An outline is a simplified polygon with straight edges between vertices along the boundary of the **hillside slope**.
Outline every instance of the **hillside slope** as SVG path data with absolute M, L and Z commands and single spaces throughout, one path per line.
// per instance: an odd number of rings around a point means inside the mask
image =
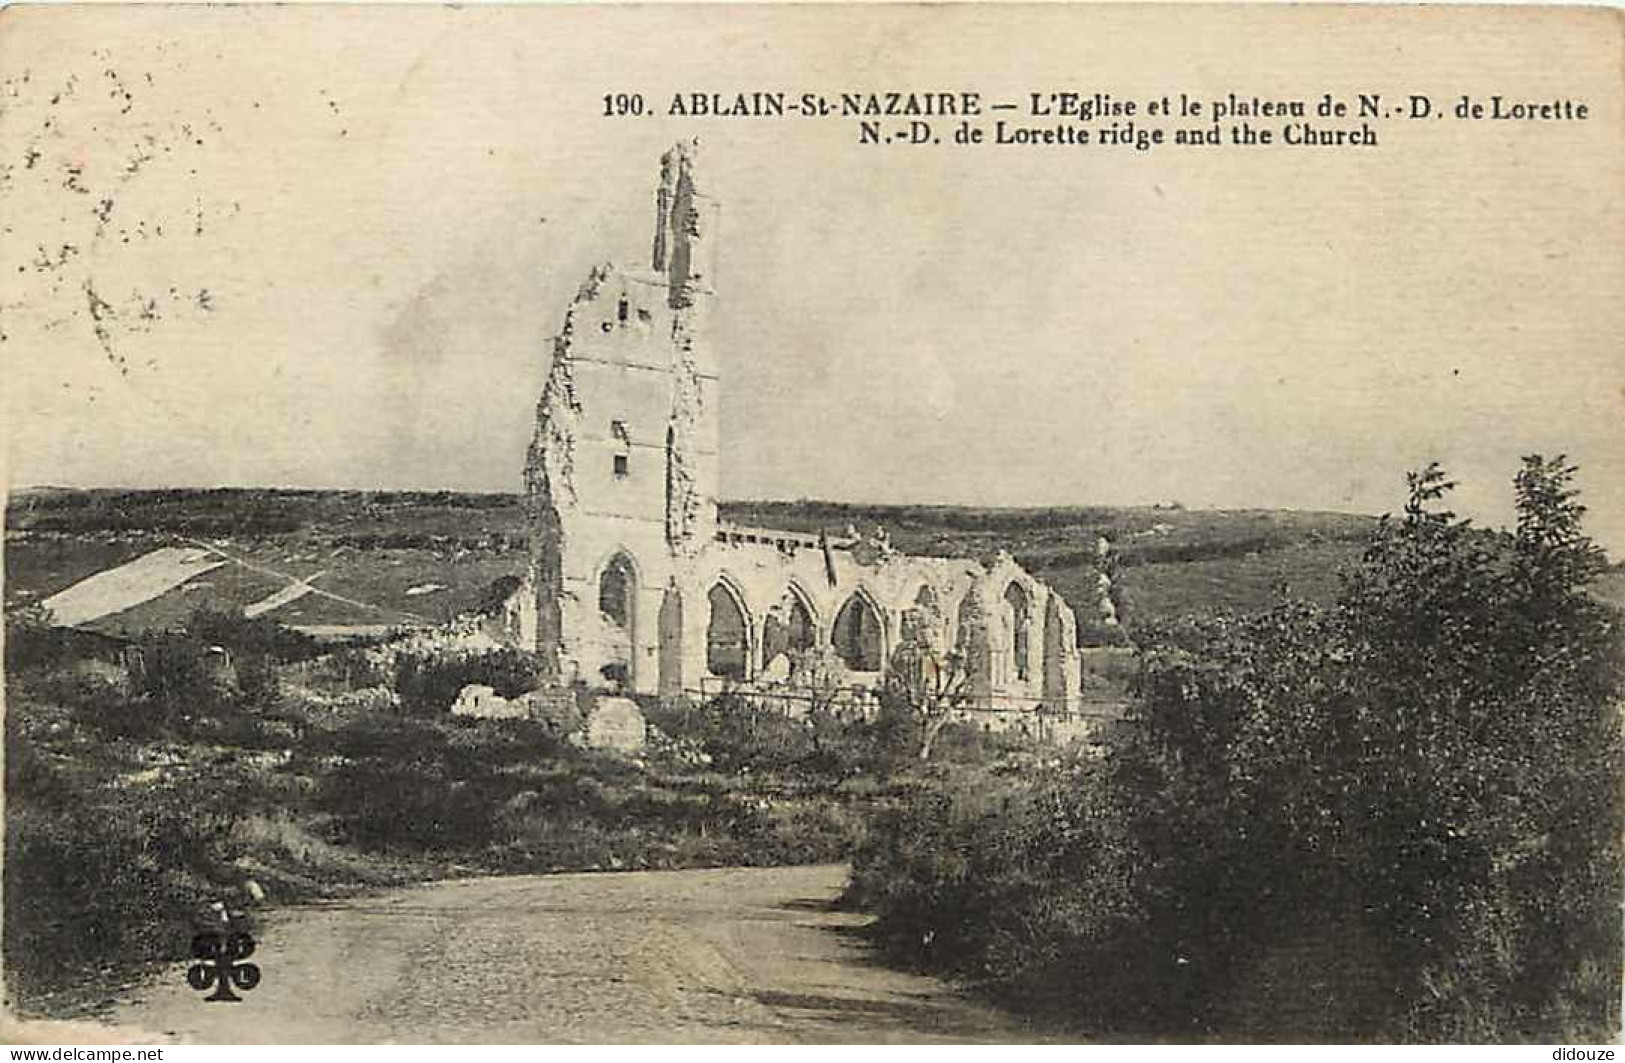
M 89 623 L 93 629 L 116 635 L 170 625 L 202 605 L 235 610 L 257 605 L 284 624 L 313 628 L 360 628 L 437 622 L 482 604 L 496 581 L 524 574 L 528 542 L 520 499 L 515 495 L 444 492 L 372 492 L 250 489 L 98 490 L 39 489 L 16 493 L 7 508 L 6 593 L 8 609 L 39 602 L 85 579 L 168 546 L 207 550 L 224 563 L 165 594 Z M 802 500 L 725 502 L 722 519 L 744 524 L 805 531 L 886 528 L 898 549 L 927 555 L 984 557 L 1005 549 L 1082 610 L 1095 596 L 1101 537 L 1109 540 L 1119 611 L 1129 625 L 1160 621 L 1203 609 L 1258 609 L 1282 592 L 1322 600 L 1335 589 L 1339 565 L 1357 553 L 1374 523 L 1368 516 L 1268 510 L 1196 511 L 1159 507 L 1079 507 L 1018 509 L 844 504 Z

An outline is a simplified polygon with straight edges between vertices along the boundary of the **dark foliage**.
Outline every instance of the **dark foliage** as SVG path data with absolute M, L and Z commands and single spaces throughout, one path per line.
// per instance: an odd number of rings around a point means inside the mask
M 257 902 L 243 884 L 251 876 L 276 903 L 347 893 L 359 887 L 478 871 L 509 872 L 827 862 L 842 858 L 862 825 L 838 786 L 799 786 L 767 775 L 731 774 L 672 760 L 654 768 L 577 749 L 541 721 L 411 716 L 304 703 L 294 683 L 271 705 L 254 705 L 240 683 L 225 682 L 212 661 L 180 638 L 143 649 L 152 666 L 143 689 L 98 658 L 40 651 L 53 664 L 7 677 L 5 924 L 8 987 L 28 1010 L 63 1015 L 66 999 L 95 1002 L 149 962 L 183 957 L 196 919 L 211 917 L 213 903 L 250 908 Z M 471 673 L 490 680 L 506 666 Z
M 197 642 L 223 647 L 235 654 L 266 657 L 281 661 L 296 661 L 315 657 L 321 650 L 319 644 L 309 636 L 284 626 L 267 617 L 245 618 L 241 613 L 218 610 L 200 609 L 192 614 L 185 627 L 186 636 Z
M 516 501 L 513 495 L 442 491 L 369 492 L 246 488 L 171 488 L 153 489 L 36 490 L 15 494 L 8 504 L 6 525 L 14 529 L 82 533 L 114 531 L 257 537 L 293 533 L 314 523 L 329 522 L 362 511 L 408 507 L 489 510 L 512 508 Z
M 466 656 L 446 657 L 430 653 L 402 654 L 396 660 L 394 682 L 404 712 L 419 715 L 434 715 L 448 712 L 465 686 L 475 684 L 490 686 L 500 697 L 513 698 L 537 688 L 539 682 L 533 657 L 518 651 L 502 649 Z
M 252 805 L 242 797 L 240 780 L 214 766 L 200 765 L 135 797 L 101 781 L 83 779 L 43 751 L 21 708 L 14 703 L 7 715 L 5 907 L 6 958 L 15 1001 L 65 989 L 82 998 L 87 989 L 113 990 L 103 973 L 114 960 L 125 973 L 147 962 L 172 957 L 211 916 L 211 902 L 234 900 L 242 874 L 232 865 L 239 852 L 231 836 L 238 813 Z
M 1101 1027 L 1160 1036 L 1455 1041 L 1612 1039 L 1619 1029 L 1621 841 L 1621 615 L 1584 593 L 1602 558 L 1582 532 L 1568 464 L 1530 457 L 1516 480 L 1519 522 L 1512 533 L 1483 533 L 1438 507 L 1449 486 L 1436 467 L 1414 476 L 1404 515 L 1383 522 L 1331 608 L 1287 601 L 1263 615 L 1170 628 L 1143 656 L 1137 738 L 1120 742 L 1108 760 L 1023 779 L 986 801 L 927 796 L 877 832 L 857 861 L 854 894 L 880 913 L 880 931 L 898 955 L 972 975 L 1029 1000 L 1046 989 L 1067 1009 Z
M 919 760 L 920 724 L 908 712 L 883 698 L 878 710 L 866 714 L 832 701 L 796 700 L 793 714 L 782 701 L 730 692 L 698 705 L 645 706 L 650 721 L 665 732 L 694 742 L 719 771 L 791 773 L 804 778 L 835 780 L 860 775 L 887 776 Z M 988 734 L 970 724 L 952 720 L 943 726 L 935 742 L 935 759 L 945 763 L 981 764 L 1005 754 L 1021 745 L 1017 739 Z
M 24 608 L 5 610 L 5 668 L 8 675 L 55 670 L 78 660 L 96 659 L 115 661 L 120 659 L 128 642 L 91 632 L 53 626 L 38 605 Z
M 500 727 L 460 722 L 450 734 L 427 722 L 374 718 L 361 720 L 325 737 L 322 745 L 343 757 L 342 763 L 323 781 L 317 806 L 333 816 L 333 840 L 375 849 L 402 848 L 420 852 L 436 850 L 451 854 L 478 850 L 507 838 L 497 810 L 516 787 L 492 769 L 516 758 L 552 759 L 563 753 L 546 730 L 514 722 Z M 453 741 L 477 735 L 484 741 Z
M 332 541 L 335 546 L 356 548 L 363 550 L 391 550 L 414 549 L 438 550 L 461 549 L 486 551 L 494 553 L 524 551 L 530 542 L 524 533 L 495 531 L 476 535 L 453 535 L 400 531 L 374 533 L 350 533 L 334 536 Z

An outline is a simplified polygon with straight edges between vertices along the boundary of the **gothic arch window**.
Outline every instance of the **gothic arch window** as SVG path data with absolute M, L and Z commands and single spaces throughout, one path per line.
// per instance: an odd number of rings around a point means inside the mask
M 902 627 L 898 631 L 899 642 L 924 637 L 935 650 L 945 648 L 944 641 L 948 634 L 947 619 L 942 610 L 937 592 L 929 583 L 921 583 L 917 588 L 910 604 L 904 607 L 901 617 Z
M 803 593 L 792 583 L 765 618 L 763 625 L 763 665 L 769 665 L 781 655 L 788 655 L 814 647 L 816 640 L 816 621 Z
M 707 670 L 714 676 L 738 679 L 747 678 L 749 673 L 750 643 L 750 630 L 748 614 L 736 591 L 728 583 L 719 580 L 708 593 L 709 617 L 707 632 Z
M 860 593 L 854 593 L 847 599 L 836 616 L 831 631 L 831 641 L 835 651 L 849 669 L 859 672 L 877 672 L 883 669 L 883 630 L 880 614 L 869 599 Z
M 985 647 L 985 616 L 977 588 L 972 587 L 962 598 L 956 610 L 955 635 L 955 647 L 959 652 L 968 656 L 973 649 L 979 648 L 978 643 Z
M 1031 676 L 1030 648 L 1031 644 L 1032 610 L 1031 598 L 1025 588 L 1018 581 L 1012 581 L 1005 590 L 1004 599 L 1010 611 L 1011 647 L 1016 680 L 1024 682 L 1029 681 Z
M 600 622 L 604 635 L 604 663 L 601 668 L 602 678 L 615 684 L 629 684 L 633 677 L 638 580 L 635 566 L 629 555 L 622 551 L 612 556 L 602 569 L 598 583 L 598 607 Z

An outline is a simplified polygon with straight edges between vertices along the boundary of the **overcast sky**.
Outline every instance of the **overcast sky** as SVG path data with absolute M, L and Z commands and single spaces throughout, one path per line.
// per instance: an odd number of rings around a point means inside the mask
M 723 202 L 717 334 L 724 375 L 724 496 L 1026 505 L 1153 502 L 1382 511 L 1400 506 L 1404 471 L 1437 457 L 1462 483 L 1457 509 L 1500 523 L 1520 453 L 1566 451 L 1582 465 L 1596 533 L 1625 554 L 1625 118 L 1620 105 L 1618 22 L 1596 13 L 1434 12 L 1018 9 L 193 9 L 9 10 L 0 29 L 3 301 L 11 484 L 268 485 L 516 490 L 551 335 L 590 264 L 646 258 L 659 153 L 679 136 L 701 136 L 708 187 Z M 1587 123 L 1385 125 L 1376 152 L 860 147 L 850 123 L 600 117 L 604 93 L 637 90 L 662 109 L 674 90 L 880 91 L 911 88 L 976 89 L 995 99 L 1054 89 L 1280 96 L 1361 91 L 1585 96 L 1593 111 Z

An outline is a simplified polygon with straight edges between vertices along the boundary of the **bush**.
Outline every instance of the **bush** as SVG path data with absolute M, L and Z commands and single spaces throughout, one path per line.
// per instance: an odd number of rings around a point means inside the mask
M 318 656 L 322 647 L 313 637 L 284 626 L 268 617 L 247 618 L 238 613 L 202 607 L 189 616 L 184 632 L 191 641 L 204 646 L 219 646 L 231 652 L 235 657 L 282 661 L 299 661 Z
M 517 650 L 503 649 L 474 655 L 448 657 L 431 653 L 402 654 L 395 659 L 395 691 L 399 695 L 403 712 L 419 715 L 436 715 L 449 712 L 461 690 L 469 684 L 490 685 L 500 697 L 513 698 L 537 688 L 539 681 L 534 658 Z
M 8 725 L 6 768 L 5 938 L 9 974 L 21 999 L 103 983 L 102 969 L 115 962 L 129 967 L 184 954 L 192 933 L 213 899 L 230 898 L 238 875 L 232 867 L 231 829 L 242 802 L 234 797 L 232 783 L 218 772 L 199 771 L 146 790 L 90 789 L 41 756 L 26 733 Z
M 74 630 L 53 627 L 43 606 L 34 604 L 16 609 L 7 608 L 5 615 L 5 668 L 7 675 L 14 676 L 27 672 L 46 672 L 92 655 L 94 649 L 88 644 L 94 637 Z
M 1045 769 L 1033 769 L 971 790 L 947 780 L 922 786 L 901 807 L 877 815 L 855 857 L 847 901 L 879 914 L 874 933 L 892 956 L 911 966 L 966 977 L 1025 1007 L 1051 1006 L 1098 1031 L 1121 1034 L 1190 1032 L 1188 1000 L 1199 978 L 1172 942 L 1158 942 L 1155 905 L 1134 888 L 1152 867 L 1128 837 L 1122 784 L 1105 764 L 1071 760 Z
M 481 725 L 364 717 L 324 737 L 322 746 L 344 759 L 321 783 L 316 805 L 334 818 L 334 840 L 376 850 L 464 852 L 509 840 L 494 813 L 507 795 L 503 781 L 493 769 L 511 757 L 521 729 L 501 730 Z M 556 752 L 551 741 L 537 734 L 525 734 L 539 743 L 538 752 Z
M 775 698 L 753 698 L 749 693 L 726 693 L 699 705 L 689 704 L 644 706 L 650 722 L 675 741 L 697 745 L 710 764 L 720 771 L 796 773 L 822 778 L 840 778 L 861 772 L 883 773 L 908 760 L 913 753 L 908 736 L 888 718 L 869 719 L 859 712 L 848 712 L 835 703 L 812 703 L 799 715 L 789 715 Z
M 1220 617 L 1161 631 L 1147 647 L 1137 685 L 1138 728 L 1101 763 L 1009 780 L 1000 793 L 972 798 L 927 793 L 875 827 L 875 840 L 855 860 L 854 896 L 875 908 L 880 936 L 912 961 L 967 974 L 1028 1000 L 1047 987 L 1095 1022 L 1161 1036 L 1407 1040 L 1603 1040 L 1618 1034 L 1621 940 L 1617 903 L 1622 870 L 1620 703 L 1625 690 L 1620 614 L 1584 593 L 1602 558 L 1580 529 L 1569 465 L 1530 457 L 1516 480 L 1519 522 L 1513 533 L 1483 533 L 1436 506 L 1449 487 L 1436 468 L 1415 476 L 1403 519 L 1383 521 L 1332 608 L 1289 602 L 1242 622 Z

